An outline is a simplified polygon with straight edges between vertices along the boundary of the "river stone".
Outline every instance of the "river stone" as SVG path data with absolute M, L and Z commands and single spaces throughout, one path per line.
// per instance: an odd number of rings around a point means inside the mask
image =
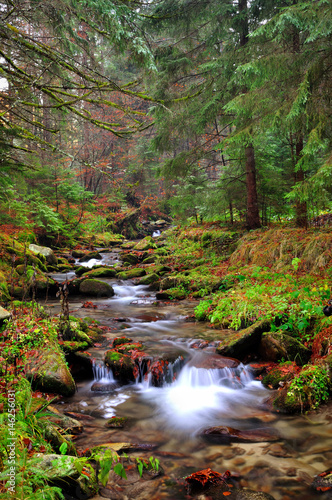
M 74 250 L 76 249 L 72 250 L 72 256 L 75 258 L 81 258 L 85 256 L 86 252 L 82 250 Z
M 217 353 L 227 357 L 233 357 L 242 361 L 248 354 L 254 350 L 257 351 L 259 347 L 263 333 L 270 330 L 270 322 L 266 320 L 260 320 L 247 328 L 235 333 L 225 340 L 221 340 L 220 344 L 216 350 Z
M 57 259 L 52 249 L 48 247 L 45 247 L 33 244 L 29 244 L 29 250 L 34 253 L 38 255 L 43 255 L 45 258 L 48 264 L 52 264 L 56 265 L 57 263 Z
M 127 263 L 131 265 L 136 265 L 139 261 L 139 259 L 137 255 L 132 253 L 121 252 L 119 255 L 120 259 L 122 259 L 123 263 Z
M 95 494 L 98 490 L 98 484 L 94 470 L 83 466 L 83 471 L 90 475 L 88 476 L 80 473 L 76 465 L 77 457 L 67 456 L 53 454 L 51 455 L 44 455 L 42 459 L 36 456 L 31 459 L 31 466 L 35 472 L 37 472 L 44 477 L 48 484 L 59 487 L 68 495 L 73 495 L 73 498 L 89 498 Z
M 114 382 L 105 383 L 103 382 L 97 381 L 93 383 L 91 387 L 91 391 L 96 392 L 104 393 L 108 392 L 112 392 L 119 386 Z
M 237 442 L 270 442 L 279 440 L 279 436 L 278 436 L 271 430 L 243 430 L 235 429 L 230 427 L 222 426 L 216 426 L 203 430 L 202 435 L 203 436 L 214 442 L 222 443 Z
M 80 283 L 79 288 L 79 293 L 95 297 L 109 297 L 113 296 L 115 292 L 114 293 L 113 287 L 109 284 L 105 282 L 99 280 L 93 279 L 86 279 Z
M 61 414 L 55 407 L 48 406 L 48 420 L 67 433 L 74 435 L 77 435 L 83 432 L 83 427 L 82 423 L 75 419 L 69 416 Z
M 283 358 L 290 361 L 295 361 L 300 367 L 309 361 L 312 352 L 304 346 L 300 341 L 284 333 L 271 332 L 263 335 L 261 341 L 259 352 L 262 359 L 273 362 L 278 362 Z
M 75 383 L 70 372 L 63 356 L 58 350 L 53 347 L 38 349 L 35 356 L 29 357 L 25 365 L 25 375 L 27 379 L 32 380 L 33 385 L 39 389 L 46 392 L 59 394 L 65 396 L 72 396 L 75 392 L 76 388 Z

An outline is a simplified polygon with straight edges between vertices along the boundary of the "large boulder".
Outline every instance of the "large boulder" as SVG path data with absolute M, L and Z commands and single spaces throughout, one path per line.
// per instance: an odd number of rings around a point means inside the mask
M 232 357 L 242 361 L 253 351 L 257 351 L 261 341 L 262 334 L 270 330 L 270 322 L 266 320 L 261 320 L 247 328 L 235 333 L 226 339 L 221 341 L 220 345 L 217 347 L 216 352 L 226 357 Z
M 33 354 L 27 358 L 25 369 L 26 378 L 32 380 L 33 386 L 45 392 L 59 394 L 65 396 L 72 396 L 75 392 L 76 388 L 75 383 L 66 363 L 65 359 L 62 353 L 53 347 L 49 347 L 33 351 Z
M 47 263 L 52 265 L 56 265 L 57 263 L 57 259 L 52 249 L 48 247 L 45 247 L 34 244 L 30 244 L 29 246 L 29 250 L 34 253 L 38 255 L 41 255 L 45 257 Z
M 146 273 L 145 269 L 139 268 L 135 268 L 133 269 L 121 272 L 118 273 L 117 278 L 118 278 L 122 280 L 132 279 L 144 276 L 146 275 Z
M 79 288 L 79 293 L 95 297 L 110 297 L 114 295 L 114 291 L 113 287 L 109 284 L 105 282 L 99 280 L 93 279 L 86 279 L 80 283 Z
M 137 369 L 135 362 L 129 355 L 117 352 L 118 351 L 110 350 L 105 353 L 105 362 L 111 369 L 115 378 L 119 380 L 123 383 L 134 382 Z

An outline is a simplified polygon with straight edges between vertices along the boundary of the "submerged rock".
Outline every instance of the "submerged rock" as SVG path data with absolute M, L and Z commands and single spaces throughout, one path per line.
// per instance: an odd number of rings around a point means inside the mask
M 201 435 L 215 442 L 221 443 L 238 442 L 266 442 L 277 441 L 280 437 L 271 430 L 243 430 L 235 429 L 230 427 L 222 426 L 216 426 L 204 430 Z

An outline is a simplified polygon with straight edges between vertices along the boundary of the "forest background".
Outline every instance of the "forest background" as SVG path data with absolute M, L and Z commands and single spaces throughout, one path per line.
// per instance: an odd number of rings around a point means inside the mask
M 120 211 L 139 209 L 141 219 L 159 219 L 166 215 L 184 219 L 238 221 L 250 230 L 276 222 L 290 222 L 305 228 L 311 220 L 331 209 L 331 14 L 329 1 L 200 0 L 144 2 L 129 2 L 101 0 L 1 1 L 0 177 L 0 222 L 6 232 L 22 226 L 35 232 L 40 243 L 60 245 L 75 241 L 85 229 L 92 233 L 111 231 Z

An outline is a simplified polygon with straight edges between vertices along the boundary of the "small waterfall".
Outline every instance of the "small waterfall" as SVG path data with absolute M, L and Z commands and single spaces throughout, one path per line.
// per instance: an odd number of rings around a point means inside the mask
M 94 359 L 92 362 L 92 367 L 94 379 L 94 381 L 108 384 L 114 382 L 116 382 L 115 381 L 112 370 L 108 367 L 102 362 L 96 362 Z
M 154 237 L 159 237 L 161 235 L 161 231 L 159 230 L 157 230 L 153 232 L 152 237 L 156 238 Z

